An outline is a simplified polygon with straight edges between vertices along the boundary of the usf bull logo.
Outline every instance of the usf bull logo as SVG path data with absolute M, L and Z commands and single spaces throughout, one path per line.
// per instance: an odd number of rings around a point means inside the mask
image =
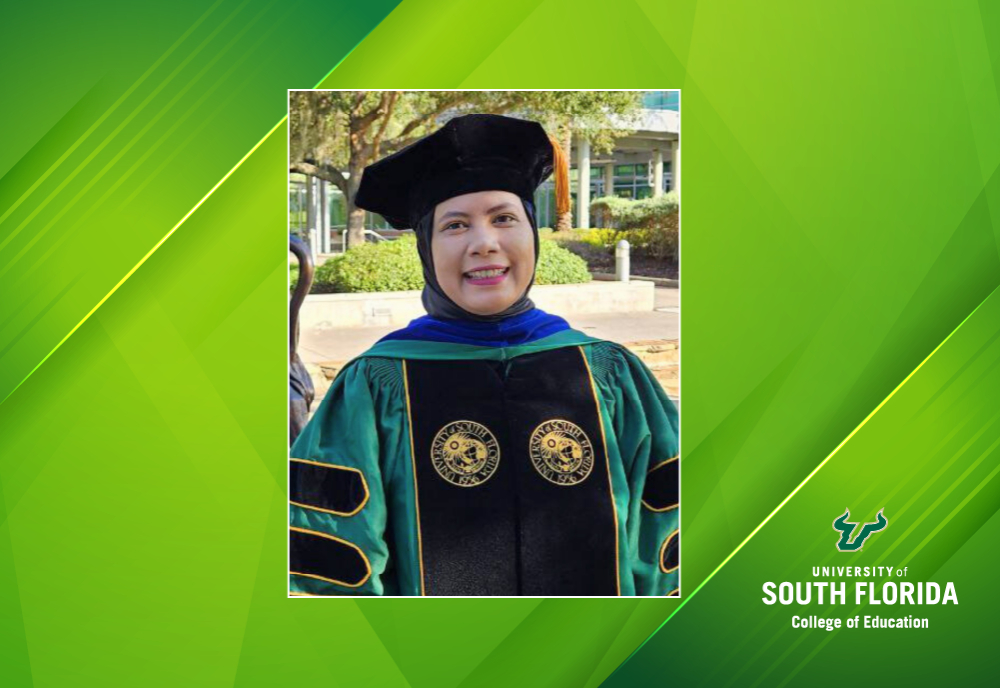
M 833 529 L 842 533 L 837 547 L 840 552 L 853 552 L 860 551 L 864 543 L 872 533 L 881 531 L 887 527 L 887 520 L 883 515 L 884 508 L 878 512 L 876 521 L 872 523 L 864 523 L 852 542 L 849 538 L 856 528 L 857 523 L 849 522 L 850 514 L 849 509 L 833 522 Z

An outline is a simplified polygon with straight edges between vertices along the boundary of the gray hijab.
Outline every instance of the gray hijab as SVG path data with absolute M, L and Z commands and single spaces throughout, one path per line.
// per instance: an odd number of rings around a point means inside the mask
M 422 303 L 429 315 L 437 319 L 468 320 L 483 322 L 497 322 L 533 309 L 534 305 L 527 295 L 534 282 L 534 274 L 523 292 L 516 301 L 502 312 L 489 315 L 480 315 L 469 312 L 462 308 L 446 295 L 437 280 L 432 258 L 431 243 L 434 234 L 433 227 L 434 209 L 417 221 L 414 229 L 416 234 L 418 251 L 422 265 L 425 284 L 422 295 Z M 539 249 L 539 238 L 533 203 L 521 197 L 523 205 L 534 235 L 535 263 L 537 268 Z

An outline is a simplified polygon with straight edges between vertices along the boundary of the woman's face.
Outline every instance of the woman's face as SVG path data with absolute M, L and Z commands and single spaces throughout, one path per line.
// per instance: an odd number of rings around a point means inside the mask
M 520 198 L 512 193 L 500 191 L 483 191 L 454 197 L 436 205 L 432 230 L 431 251 L 437 280 L 445 294 L 464 310 L 479 315 L 491 315 L 501 312 L 514 303 L 524 292 L 533 276 L 535 263 L 533 231 Z

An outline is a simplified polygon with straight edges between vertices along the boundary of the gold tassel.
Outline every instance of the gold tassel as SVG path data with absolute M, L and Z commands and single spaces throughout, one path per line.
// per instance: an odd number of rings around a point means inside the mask
M 558 140 L 551 136 L 549 137 L 553 150 L 553 173 L 555 182 L 556 204 L 557 213 L 561 215 L 569 212 L 571 203 L 569 181 L 569 167 L 568 160 Z

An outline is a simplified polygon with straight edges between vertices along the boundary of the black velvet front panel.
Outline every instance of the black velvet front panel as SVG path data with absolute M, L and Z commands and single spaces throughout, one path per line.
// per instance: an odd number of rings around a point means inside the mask
M 480 361 L 406 361 L 407 385 L 410 403 L 421 530 L 425 594 L 431 595 L 518 595 L 516 507 L 514 500 L 513 465 L 507 457 L 502 380 L 495 363 Z M 443 467 L 445 478 L 434 465 L 434 440 L 442 430 L 461 422 L 473 423 L 489 432 L 499 445 L 499 460 L 490 475 L 488 469 L 465 476 L 466 481 Z M 461 426 L 455 426 L 456 432 L 447 434 L 462 434 Z
M 615 513 L 598 409 L 582 350 L 573 346 L 514 359 L 507 383 L 508 412 L 515 455 L 519 470 L 521 493 L 522 567 L 523 595 L 619 595 Z M 589 443 L 591 464 L 587 475 L 543 475 L 532 460 L 531 435 L 541 425 L 554 419 L 568 421 L 579 430 L 555 433 L 572 436 L 577 444 Z
M 619 595 L 616 519 L 599 415 L 582 350 L 573 347 L 524 356 L 507 361 L 407 361 L 407 369 L 417 473 L 426 593 L 440 595 Z M 494 466 L 490 460 L 490 440 L 495 438 L 498 460 Z M 440 458 L 452 447 L 457 454 Z

